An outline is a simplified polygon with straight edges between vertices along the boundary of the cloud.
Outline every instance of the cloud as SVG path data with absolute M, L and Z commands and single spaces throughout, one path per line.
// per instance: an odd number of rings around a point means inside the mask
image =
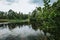
M 5 0 L 8 2 L 15 2 L 15 0 Z
M 43 6 L 44 5 L 43 0 L 31 0 L 30 2 L 38 5 Z M 57 0 L 50 0 L 50 4 L 54 4 L 52 3 L 57 2 Z
M 39 3 L 37 4 L 42 3 L 43 3 L 43 0 L 32 0 L 29 2 L 34 3 Z
M 0 2 L 4 3 L 5 4 L 9 4 L 7 5 L 11 4 L 10 5 L 14 3 L 18 3 L 20 1 L 18 0 L 0 0 Z
M 26 1 L 22 0 L 17 0 L 11 1 L 7 0 L 9 1 L 5 0 L 1 0 L 0 3 L 0 10 L 3 11 L 9 11 L 7 10 L 11 9 L 15 11 L 20 12 L 18 11 L 25 13 L 31 12 L 39 5 L 29 3 L 29 0 L 24 0 Z
M 40 6 L 43 7 L 43 1 L 41 0 L 0 0 L 0 10 L 3 11 L 9 11 L 7 10 L 11 9 L 15 11 L 20 12 L 18 11 L 25 13 L 32 12 L 35 8 Z M 51 2 L 52 4 L 52 1 Z M 54 2 L 54 1 L 53 0 L 53 2 Z
M 41 7 L 43 7 L 43 0 L 32 0 L 29 2 L 40 6 Z
M 17 3 L 20 1 L 18 0 L 6 0 L 6 1 L 8 4 Z

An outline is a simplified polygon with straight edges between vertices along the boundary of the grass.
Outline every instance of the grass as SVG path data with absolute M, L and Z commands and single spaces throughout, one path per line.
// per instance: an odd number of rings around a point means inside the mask
M 0 19 L 0 22 L 8 22 L 8 19 Z
M 16 19 L 0 19 L 0 22 L 13 22 L 11 23 L 20 22 L 29 22 L 29 19 L 22 20 Z

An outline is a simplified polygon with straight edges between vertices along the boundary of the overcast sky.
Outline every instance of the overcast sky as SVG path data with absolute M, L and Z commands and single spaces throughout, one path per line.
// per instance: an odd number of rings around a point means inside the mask
M 35 8 L 40 6 L 43 7 L 43 1 L 41 0 L 0 0 L 0 11 L 8 11 L 10 9 L 15 10 L 13 11 L 20 12 L 18 11 L 25 13 L 32 12 Z M 52 1 L 49 3 L 53 4 L 51 3 L 58 1 L 56 0 L 50 0 Z

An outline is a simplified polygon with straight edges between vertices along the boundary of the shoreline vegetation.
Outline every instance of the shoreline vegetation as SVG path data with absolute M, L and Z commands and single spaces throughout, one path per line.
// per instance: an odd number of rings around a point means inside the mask
M 16 19 L 0 19 L 0 23 L 23 23 L 21 22 L 25 23 L 23 22 L 29 22 L 29 19 L 22 20 Z
M 47 39 L 50 40 L 60 40 L 60 0 L 59 0 L 56 2 L 54 2 L 51 6 L 50 4 L 50 0 L 43 0 L 44 4 L 44 7 L 43 8 L 39 7 L 37 7 L 34 11 L 33 9 L 32 13 L 29 12 L 28 14 L 24 14 L 20 12 L 19 13 L 15 12 L 12 10 L 11 9 L 7 12 L 0 11 L 0 22 L 7 22 L 5 21 L 12 22 L 22 22 L 20 23 L 24 22 L 28 22 L 31 23 L 32 27 L 35 29 L 39 28 L 39 29 L 44 31 L 46 33 L 47 32 L 51 34 L 51 36 Z M 52 39 L 51 37 L 52 35 Z M 45 35 L 46 35 L 46 34 L 45 33 Z

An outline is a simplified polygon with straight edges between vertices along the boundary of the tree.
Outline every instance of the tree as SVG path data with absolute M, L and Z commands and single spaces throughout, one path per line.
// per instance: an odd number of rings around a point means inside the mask
M 16 19 L 16 17 L 17 13 L 10 9 L 8 12 L 8 18 L 11 19 Z

